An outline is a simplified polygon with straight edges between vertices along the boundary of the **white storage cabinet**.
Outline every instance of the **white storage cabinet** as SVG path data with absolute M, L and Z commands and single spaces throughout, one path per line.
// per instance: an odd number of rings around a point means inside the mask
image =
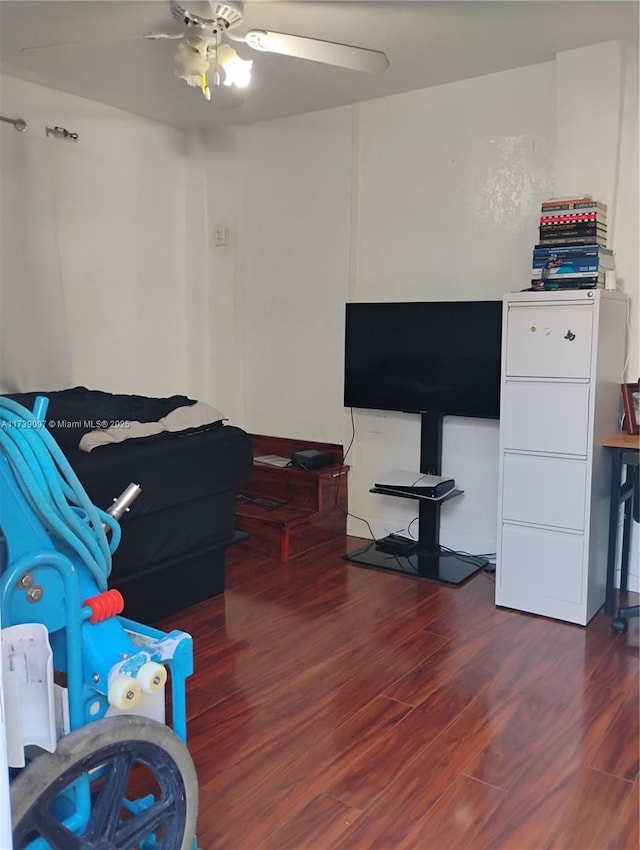
M 617 430 L 626 334 L 627 298 L 621 293 L 602 290 L 510 293 L 504 297 L 503 326 L 496 604 L 585 626 L 604 602 L 609 508 L 609 464 L 601 440 Z

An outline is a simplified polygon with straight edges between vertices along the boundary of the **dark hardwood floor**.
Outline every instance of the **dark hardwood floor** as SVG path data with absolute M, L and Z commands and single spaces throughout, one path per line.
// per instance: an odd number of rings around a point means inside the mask
M 495 608 L 493 577 L 481 572 L 459 588 L 347 564 L 340 556 L 363 541 L 344 539 L 324 545 L 284 565 L 253 553 L 243 545 L 228 550 L 227 593 L 163 622 L 193 634 L 196 668 L 188 689 L 189 742 L 200 780 L 199 846 L 204 850 L 539 850 L 637 850 L 640 844 L 638 828 L 638 620 L 632 621 L 627 636 L 616 636 L 602 612 L 585 628 Z

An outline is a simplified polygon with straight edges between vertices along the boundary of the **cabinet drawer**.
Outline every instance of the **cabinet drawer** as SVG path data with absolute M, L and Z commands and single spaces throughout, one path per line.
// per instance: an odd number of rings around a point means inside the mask
M 590 385 L 507 381 L 504 386 L 501 404 L 501 428 L 503 448 L 586 456 L 588 443 L 589 403 Z
M 578 305 L 567 304 L 550 307 L 526 306 L 510 307 L 507 319 L 506 360 L 506 376 L 528 377 L 589 378 L 591 367 L 593 308 L 592 304 Z
M 516 605 L 521 605 L 523 610 L 531 610 L 527 605 L 531 602 L 539 611 L 540 599 L 559 600 L 580 606 L 583 599 L 583 562 L 584 536 L 545 529 L 535 529 L 504 524 L 502 529 L 499 567 L 497 603 L 505 604 L 499 600 L 501 592 Z M 549 611 L 550 616 L 558 615 Z
M 577 530 L 584 530 L 586 491 L 586 461 L 530 455 L 505 453 L 503 471 L 502 513 L 503 519 Z

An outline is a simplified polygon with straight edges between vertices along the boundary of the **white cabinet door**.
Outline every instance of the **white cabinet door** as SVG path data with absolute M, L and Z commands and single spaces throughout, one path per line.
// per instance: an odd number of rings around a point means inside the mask
M 574 534 L 546 529 L 533 528 L 505 523 L 502 532 L 500 564 L 505 564 L 505 569 L 498 568 L 496 600 L 497 604 L 562 618 L 574 606 L 582 606 L 584 599 L 583 586 L 584 582 L 583 561 L 584 538 L 582 534 Z
M 503 519 L 581 531 L 584 529 L 586 504 L 586 460 L 506 453 L 503 468 L 502 515 Z
M 501 408 L 501 429 L 503 448 L 529 451 L 586 456 L 588 447 L 590 386 L 585 384 L 539 383 L 535 382 L 507 381 L 504 386 Z
M 543 306 L 510 306 L 507 321 L 507 335 L 506 376 L 511 377 L 572 378 L 589 379 L 591 369 L 593 304 L 578 305 L 564 304 L 550 309 Z

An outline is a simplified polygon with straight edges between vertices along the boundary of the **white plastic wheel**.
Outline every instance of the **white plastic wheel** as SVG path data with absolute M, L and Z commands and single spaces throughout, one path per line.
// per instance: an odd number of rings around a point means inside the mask
M 139 683 L 144 693 L 151 694 L 157 693 L 163 689 L 167 680 L 167 671 L 164 665 L 151 661 L 144 664 L 137 673 L 136 679 Z
M 108 695 L 108 701 L 110 705 L 122 710 L 126 710 L 134 707 L 140 698 L 142 691 L 140 683 L 129 675 L 124 674 L 119 676 L 114 680 L 109 688 Z

